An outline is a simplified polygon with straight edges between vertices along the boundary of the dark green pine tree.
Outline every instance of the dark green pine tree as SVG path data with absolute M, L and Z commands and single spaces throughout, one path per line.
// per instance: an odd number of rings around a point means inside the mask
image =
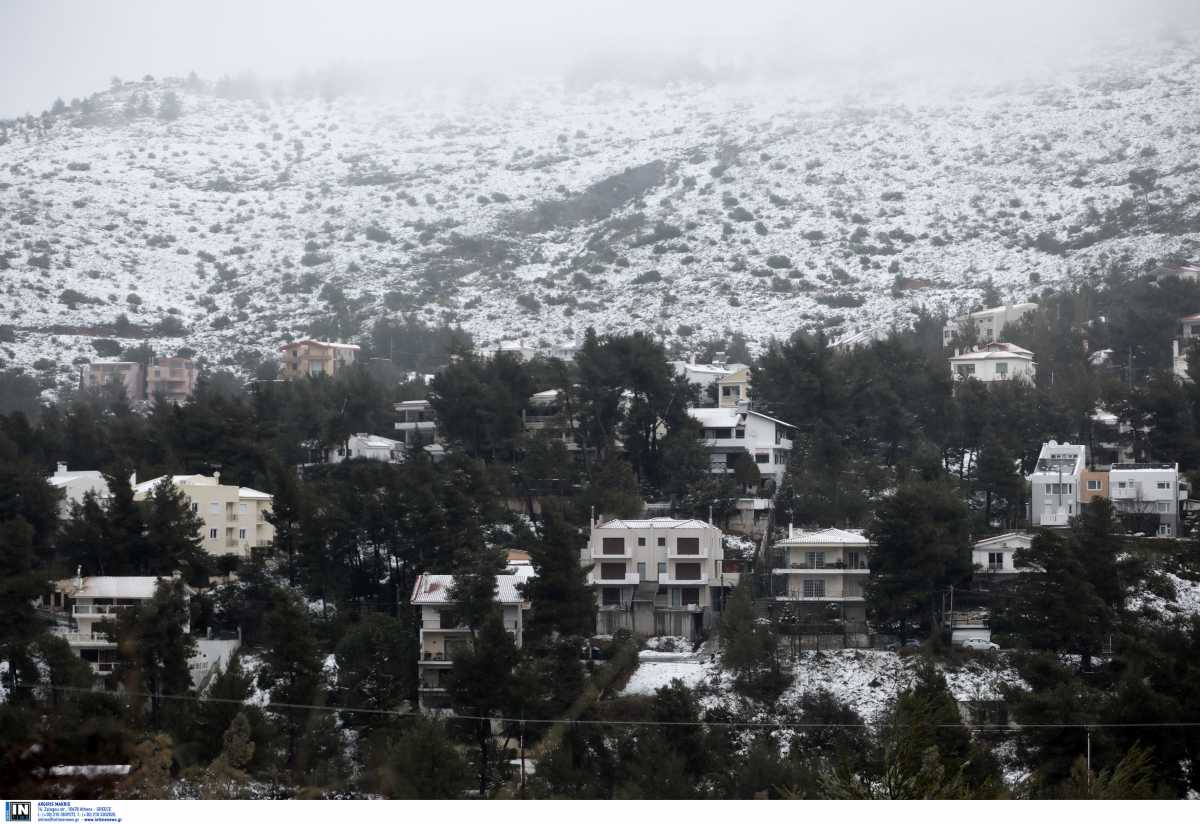
M 999 515 L 1003 526 L 1012 526 L 1023 516 L 1024 490 L 1024 481 L 1018 473 L 1016 456 L 1012 453 L 995 437 L 989 437 L 978 454 L 975 477 L 978 488 L 984 496 L 983 529 L 990 530 L 995 516 Z
M 317 638 L 313 631 L 304 605 L 294 595 L 278 592 L 274 600 L 273 608 L 265 618 L 262 634 L 263 648 L 262 667 L 258 675 L 258 687 L 269 690 L 272 703 L 295 705 L 274 709 L 285 737 L 287 768 L 295 770 L 301 767 L 300 745 L 312 711 L 305 705 L 319 705 L 325 700 L 322 685 L 322 662 Z
M 183 695 L 192 688 L 189 661 L 196 649 L 196 641 L 187 631 L 189 616 L 186 586 L 181 579 L 164 579 L 157 585 L 154 597 L 136 608 L 119 611 L 116 621 L 97 625 L 116 642 L 120 661 L 118 676 L 132 693 L 149 693 L 151 711 L 150 724 L 153 729 L 163 729 L 163 695 Z
M 218 673 L 210 683 L 206 695 L 209 700 L 201 704 L 193 734 L 193 740 L 198 744 L 200 760 L 211 760 L 220 755 L 225 734 L 234 720 L 243 710 L 244 701 L 249 697 L 254 677 L 243 670 L 239 657 L 236 653 L 230 659 L 224 670 Z
M 155 486 L 145 508 L 145 540 L 151 554 L 147 563 L 148 573 L 158 575 L 169 575 L 177 571 L 185 572 L 189 581 L 206 582 L 210 559 L 202 545 L 203 520 L 193 511 L 185 494 L 166 478 Z
M 442 723 L 436 719 L 417 716 L 398 733 L 390 732 L 383 744 L 373 749 L 368 778 L 372 790 L 392 799 L 458 799 L 472 785 L 468 766 Z
M 414 693 L 416 685 L 415 642 L 412 630 L 399 619 L 380 613 L 368 613 L 348 630 L 337 645 L 335 653 L 338 667 L 338 682 L 344 705 L 350 708 L 367 708 L 380 711 L 394 710 L 405 699 Z M 347 723 L 367 723 L 371 716 L 350 714 Z
M 585 636 L 591 633 L 594 621 L 595 603 L 591 589 L 586 585 L 586 574 L 579 560 L 579 549 L 584 542 L 577 530 L 572 527 L 560 500 L 551 498 L 544 500 L 539 540 L 530 548 L 530 557 L 537 574 L 524 585 L 524 595 L 531 601 L 532 611 L 526 628 L 531 638 L 548 638 L 556 634 L 567 636 Z
M 295 586 L 297 579 L 297 559 L 300 553 L 303 533 L 302 522 L 303 513 L 307 510 L 303 498 L 303 488 L 294 473 L 278 462 L 272 468 L 274 494 L 270 511 L 265 518 L 274 528 L 273 550 L 286 558 L 289 586 Z
M 142 508 L 134 499 L 134 495 L 130 482 L 131 468 L 123 463 L 104 475 L 110 491 L 106 506 L 105 533 L 104 540 L 107 547 L 108 565 L 103 574 L 112 575 L 149 575 L 154 549 L 147 543 L 145 521 Z
M 910 625 L 915 622 L 925 627 L 932 637 L 938 630 L 942 594 L 949 586 L 961 584 L 970 573 L 969 524 L 966 507 L 955 489 L 944 481 L 921 481 L 904 485 L 881 503 L 867 533 L 875 547 L 871 554 L 866 601 L 876 621 L 904 639 L 910 638 Z

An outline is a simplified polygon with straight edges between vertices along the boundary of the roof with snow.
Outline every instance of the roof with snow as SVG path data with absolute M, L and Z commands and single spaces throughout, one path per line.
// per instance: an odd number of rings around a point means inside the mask
M 353 436 L 362 446 L 367 448 L 390 449 L 403 444 L 403 442 L 387 438 L 382 436 L 363 433 L 358 433 Z
M 864 535 L 862 530 L 855 530 L 835 528 L 829 528 L 813 531 L 803 531 L 790 533 L 789 537 L 777 543 L 776 546 L 808 545 L 854 545 L 869 546 L 870 542 Z
M 611 529 L 717 529 L 712 524 L 696 519 L 689 519 L 683 520 L 664 517 L 645 519 L 613 519 L 600 524 L 595 528 Z
M 1032 542 L 1033 536 L 1031 533 L 1023 532 L 1010 532 L 989 537 L 978 541 L 973 544 L 974 549 L 982 549 L 988 547 L 1016 542 L 1028 545 Z
M 950 361 L 959 361 L 1018 358 L 1025 360 L 1032 360 L 1033 355 L 1031 351 L 1011 343 L 1001 342 L 992 342 L 976 350 L 951 357 Z
M 102 483 L 106 483 L 102 474 L 98 471 L 92 471 L 82 470 L 78 471 L 66 470 L 68 471 L 59 472 L 47 478 L 47 483 L 56 488 L 60 488 L 78 480 L 89 480 Z
M 688 413 L 702 425 L 707 428 L 719 428 L 734 427 L 744 422 L 746 416 L 755 416 L 789 428 L 795 428 L 794 425 L 753 410 L 740 410 L 736 407 L 702 407 L 689 409 Z
M 507 571 L 496 576 L 495 601 L 500 604 L 522 604 L 525 600 L 517 587 L 537 575 L 529 561 L 510 560 Z M 455 603 L 450 596 L 454 581 L 454 575 L 425 573 L 419 576 L 415 583 L 410 602 L 414 605 L 434 605 Z
M 71 578 L 57 581 L 55 585 L 56 590 L 72 598 L 148 599 L 153 598 L 158 581 L 170 581 L 171 579 L 152 576 L 94 576 L 81 578 Z

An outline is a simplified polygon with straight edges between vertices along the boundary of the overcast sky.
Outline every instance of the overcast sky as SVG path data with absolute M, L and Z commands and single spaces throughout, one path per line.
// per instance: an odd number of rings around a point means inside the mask
M 208 79 L 247 70 L 283 76 L 340 62 L 419 66 L 425 71 L 501 75 L 506 72 L 555 72 L 581 57 L 613 52 L 646 56 L 690 54 L 709 60 L 739 61 L 770 58 L 820 59 L 835 67 L 861 65 L 884 70 L 893 64 L 928 63 L 950 72 L 981 67 L 1016 69 L 1051 63 L 1125 36 L 1154 36 L 1200 23 L 1200 3 L 1195 0 L 855 0 L 843 3 L 802 0 L 563 0 L 393 0 L 192 0 L 0 0 L 0 117 L 42 111 L 57 95 L 69 100 L 107 87 L 110 76 L 184 75 L 193 70 Z

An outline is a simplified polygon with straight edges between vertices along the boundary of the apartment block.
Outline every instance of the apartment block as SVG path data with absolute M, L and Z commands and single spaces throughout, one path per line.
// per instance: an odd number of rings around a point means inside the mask
M 750 400 L 750 371 L 748 367 L 742 367 L 731 373 L 718 378 L 717 383 L 718 404 L 719 408 L 734 408 L 744 401 Z
M 1066 527 L 1071 518 L 1079 514 L 1081 505 L 1095 495 L 1086 496 L 1087 492 L 1095 493 L 1098 489 L 1086 490 L 1085 485 L 1088 480 L 1099 486 L 1103 483 L 1099 478 L 1084 476 L 1087 469 L 1087 448 L 1083 445 L 1066 443 L 1060 444 L 1052 440 L 1042 446 L 1033 474 L 1029 475 L 1030 489 L 1030 519 L 1033 525 L 1045 527 Z
M 463 624 L 451 595 L 454 579 L 453 575 L 427 573 L 418 576 L 409 602 L 420 610 L 421 626 L 419 634 L 418 687 L 419 704 L 422 710 L 433 710 L 450 707 L 448 678 L 456 656 L 470 648 L 472 637 L 469 627 Z M 513 637 L 518 648 L 523 644 L 524 625 L 530 604 L 521 592 L 521 586 L 536 575 L 526 553 L 513 551 L 509 553 L 507 569 L 496 577 L 495 603 L 500 607 L 505 628 Z
M 144 398 L 143 373 L 142 365 L 136 362 L 116 361 L 98 361 L 82 366 L 81 389 L 97 389 L 109 385 L 118 384 L 124 387 L 127 398 L 131 400 L 139 400 Z
M 976 312 L 948 321 L 943 330 L 943 346 L 951 346 L 956 335 L 968 335 L 972 327 L 977 342 L 986 343 L 998 340 L 1007 326 L 1018 321 L 1027 313 L 1037 309 L 1037 303 L 1022 303 L 997 307 Z
M 641 635 L 671 635 L 696 639 L 711 625 L 722 605 L 724 590 L 736 586 L 739 574 L 725 569 L 721 530 L 700 520 L 679 520 L 665 517 L 635 520 L 616 519 L 594 524 L 581 560 L 589 570 L 587 581 L 596 593 L 598 633 L 609 635 L 622 628 Z
M 189 400 L 195 388 L 197 373 L 194 362 L 190 358 L 174 357 L 164 357 L 155 359 L 148 369 L 146 385 L 146 396 L 151 399 L 159 397 L 168 402 L 182 404 Z
M 1119 516 L 1150 515 L 1155 522 L 1155 534 L 1160 537 L 1174 537 L 1179 536 L 1183 506 L 1188 497 L 1189 485 L 1181 476 L 1177 464 L 1165 463 L 1119 463 L 1111 465 L 1109 473 L 1109 497 Z
M 787 604 L 797 611 L 812 614 L 822 614 L 830 605 L 836 605 L 843 619 L 851 621 L 866 621 L 864 587 L 869 575 L 869 555 L 872 545 L 861 530 L 831 528 L 813 531 L 798 531 L 789 527 L 788 537 L 774 545 L 774 559 L 772 571 L 774 600 L 778 605 Z
M 753 410 L 744 401 L 734 407 L 694 408 L 687 411 L 703 428 L 702 442 L 709 454 L 711 472 L 715 474 L 732 473 L 737 456 L 742 453 L 750 454 L 764 479 L 779 482 L 786 472 L 793 446 L 795 426 Z
M 170 476 L 169 480 L 187 497 L 193 511 L 203 522 L 201 534 L 204 550 L 213 555 L 247 556 L 253 548 L 270 546 L 274 537 L 274 527 L 265 519 L 271 508 L 272 496 L 258 490 L 220 483 L 220 472 L 210 477 L 201 475 L 182 475 Z M 135 500 L 143 501 L 152 497 L 155 487 L 168 476 L 158 478 L 135 484 L 133 488 Z
M 334 376 L 339 372 L 355 363 L 360 347 L 356 345 L 337 342 L 302 340 L 286 344 L 281 347 L 281 377 L 286 380 L 290 380 L 302 377 Z

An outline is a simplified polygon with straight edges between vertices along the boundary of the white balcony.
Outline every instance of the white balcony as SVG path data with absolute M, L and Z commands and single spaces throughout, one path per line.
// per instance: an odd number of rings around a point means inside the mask
M 664 586 L 705 586 L 709 584 L 710 577 L 707 573 L 703 573 L 697 578 L 682 579 L 674 577 L 669 573 L 666 573 L 658 575 L 658 584 Z
M 640 575 L 636 572 L 627 572 L 623 576 L 615 578 L 602 578 L 598 572 L 590 572 L 587 577 L 587 581 L 588 585 L 597 585 L 620 586 L 626 585 L 633 586 L 637 585 L 640 581 Z
M 65 640 L 72 646 L 103 647 L 115 647 L 116 643 L 103 634 L 90 632 L 72 632 L 55 630 L 53 634 Z
M 806 596 L 799 592 L 790 592 L 786 595 L 775 596 L 775 600 L 779 602 L 831 603 L 862 603 L 864 600 L 864 596 L 860 594 L 851 594 L 816 596 Z
M 1042 526 L 1068 526 L 1071 515 L 1065 512 L 1042 512 L 1038 524 Z
M 106 605 L 84 604 L 75 604 L 72 609 L 73 614 L 79 616 L 117 615 L 122 610 L 130 609 L 133 605 Z
M 605 552 L 602 547 L 591 546 L 589 549 L 591 558 L 598 561 L 602 561 L 606 559 L 617 560 L 626 560 L 632 558 L 633 554 L 633 547 L 627 543 L 621 553 Z
M 869 570 L 865 563 L 858 566 L 837 566 L 833 564 L 817 565 L 802 562 L 800 563 L 793 563 L 786 567 L 773 568 L 771 573 L 775 575 L 794 574 L 801 574 L 810 575 L 814 574 L 861 575 L 869 575 Z
M 711 557 L 708 548 L 701 546 L 696 553 L 687 552 L 681 553 L 675 545 L 668 548 L 667 555 L 668 559 L 689 560 L 687 559 L 705 560 Z

